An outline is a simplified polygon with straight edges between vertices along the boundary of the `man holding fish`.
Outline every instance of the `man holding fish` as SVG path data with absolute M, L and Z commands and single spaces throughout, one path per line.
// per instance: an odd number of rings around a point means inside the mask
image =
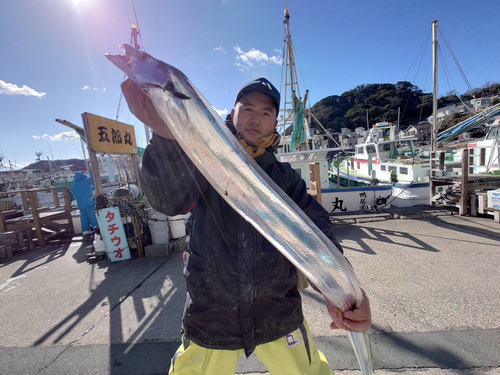
M 325 357 L 316 347 L 303 315 L 299 290 L 308 285 L 305 278 L 290 261 L 221 198 L 186 155 L 156 110 L 150 98 L 131 80 L 122 82 L 122 89 L 131 112 L 146 125 L 153 129 L 154 134 L 143 158 L 141 176 L 145 192 L 153 208 L 171 216 L 185 213 L 194 206 L 187 230 L 190 238 L 188 248 L 184 255 L 184 272 L 188 291 L 182 325 L 182 344 L 172 359 L 170 374 L 234 374 L 238 357 L 254 353 L 272 374 L 334 374 Z M 281 95 L 267 79 L 260 78 L 248 83 L 238 92 L 233 110 L 226 120 L 226 124 L 246 150 L 269 176 L 306 214 L 327 237 L 342 251 L 334 236 L 328 214 L 316 200 L 308 195 L 305 183 L 291 167 L 278 161 L 273 152 L 280 139 L 276 129 Z M 325 297 L 327 309 L 333 321 L 329 327 L 333 329 L 341 328 L 353 332 L 366 332 L 370 328 L 371 316 L 368 298 L 362 291 L 362 299 L 353 310 L 343 312 Z

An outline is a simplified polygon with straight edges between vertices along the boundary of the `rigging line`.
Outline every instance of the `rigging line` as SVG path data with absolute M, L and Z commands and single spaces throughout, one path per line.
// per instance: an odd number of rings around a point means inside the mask
M 447 41 L 439 26 L 438 25 L 438 29 L 440 34 L 445 42 L 446 45 L 452 57 L 456 64 L 458 69 L 471 93 L 475 99 L 475 96 L 472 91 L 472 88 L 467 78 L 458 61 L 458 60 L 452 50 L 451 47 Z
M 403 80 L 406 80 L 412 68 L 420 54 L 420 53 L 424 47 L 428 42 L 430 38 L 431 32 L 429 32 L 425 38 L 416 55 L 410 67 Z M 423 50 L 422 54 L 425 54 L 425 48 L 424 51 Z
M 440 46 L 438 43 L 439 53 L 445 72 L 445 76 L 448 82 L 448 84 L 450 91 L 455 93 L 455 95 L 470 113 L 476 113 L 476 112 L 473 108 L 468 106 L 462 99 L 460 95 L 457 95 L 458 91 L 456 88 L 450 72 L 447 66 L 446 62 L 444 58 L 444 54 L 443 54 Z M 450 88 L 449 80 L 451 81 L 453 88 L 454 91 L 452 91 L 451 86 Z
M 454 92 L 453 91 L 450 85 L 450 80 L 452 81 L 453 89 L 456 90 L 456 89 L 453 82 L 449 76 L 449 71 L 445 61 L 443 57 L 443 54 L 440 46 L 438 43 L 439 55 L 439 56 L 443 65 L 444 70 L 445 74 L 445 77 L 447 81 L 450 92 Z
M 421 109 L 420 107 L 419 122 L 420 122 L 422 118 L 422 114 L 424 105 L 423 104 L 425 96 L 426 96 L 425 93 L 427 85 L 428 78 L 430 70 L 430 61 L 429 59 L 428 68 L 426 73 L 426 77 L 424 83 L 424 87 L 423 91 Z
M 133 9 L 135 17 L 138 32 L 141 42 L 141 46 L 144 51 L 146 51 L 145 47 L 144 46 L 142 38 L 142 34 L 139 26 L 138 19 L 135 7 L 134 0 L 131 0 L 132 2 Z
M 301 70 L 300 63 L 297 62 L 296 64 L 298 65 L 300 74 L 301 76 L 304 87 L 304 94 L 305 96 L 306 83 Z M 298 59 L 296 57 L 296 53 L 295 48 L 292 41 L 291 41 L 293 52 L 294 57 L 294 61 L 298 61 Z
M 428 42 L 430 38 L 431 33 L 429 32 L 424 39 L 424 40 L 420 47 L 418 52 L 415 57 L 410 67 L 403 80 L 405 82 L 413 66 L 422 52 L 416 74 L 415 73 L 414 83 L 417 77 L 422 62 L 425 55 L 425 49 L 424 47 Z M 408 104 L 411 93 L 410 91 L 410 95 L 409 95 L 403 111 L 400 118 L 398 120 L 400 124 L 402 118 L 404 117 L 404 113 Z M 389 112 L 392 107 L 392 105 L 391 104 L 385 114 L 386 118 L 388 116 Z M 401 90 L 401 88 L 398 88 L 397 92 L 394 94 L 394 98 L 396 98 Z M 398 126 L 400 125 L 399 123 Z
M 425 50 L 424 50 L 421 56 L 413 81 L 415 82 L 417 78 L 418 73 L 419 73 L 422 62 L 425 54 Z M 401 121 L 401 119 L 404 118 L 404 115 L 408 105 L 410 99 L 413 92 L 411 91 L 410 91 L 404 108 L 400 118 L 398 119 L 400 123 Z M 399 122 L 398 125 L 399 127 Z

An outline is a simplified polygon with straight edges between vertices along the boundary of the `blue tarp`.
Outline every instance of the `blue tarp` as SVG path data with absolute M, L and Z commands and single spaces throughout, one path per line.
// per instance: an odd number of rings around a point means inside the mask
M 457 137 L 461 134 L 469 130 L 481 125 L 485 123 L 493 117 L 500 114 L 500 104 L 499 104 L 479 114 L 467 119 L 460 123 L 438 134 L 436 142 L 440 142 L 444 143 L 448 142 Z

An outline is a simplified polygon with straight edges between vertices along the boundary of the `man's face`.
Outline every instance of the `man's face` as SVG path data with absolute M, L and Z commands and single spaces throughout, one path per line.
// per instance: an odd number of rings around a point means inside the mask
M 243 96 L 235 105 L 235 108 L 232 110 L 231 115 L 236 130 L 242 134 L 242 138 L 248 143 L 255 144 L 261 139 L 273 133 L 277 126 L 276 113 L 276 108 L 270 97 L 259 92 L 253 91 Z

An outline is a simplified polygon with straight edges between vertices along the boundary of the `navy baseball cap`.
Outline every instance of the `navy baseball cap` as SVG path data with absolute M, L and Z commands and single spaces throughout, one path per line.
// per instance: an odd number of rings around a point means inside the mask
M 280 94 L 278 90 L 265 78 L 261 77 L 246 84 L 241 88 L 237 95 L 235 103 L 239 101 L 244 95 L 249 93 L 255 91 L 259 92 L 271 98 L 272 101 L 276 108 L 276 116 L 278 116 L 280 104 Z

